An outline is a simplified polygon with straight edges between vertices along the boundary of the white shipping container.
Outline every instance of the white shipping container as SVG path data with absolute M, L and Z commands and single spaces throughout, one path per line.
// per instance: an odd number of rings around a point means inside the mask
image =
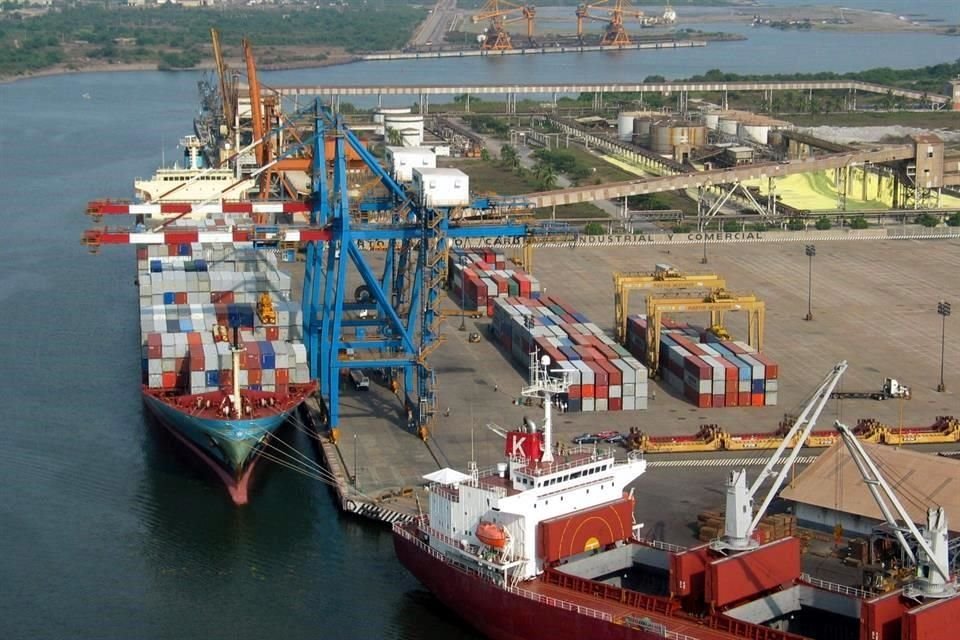
M 608 411 L 608 398 L 596 398 L 595 401 L 595 411 L 602 412 Z
M 623 389 L 621 385 L 611 385 L 608 389 L 608 398 L 621 398 Z
M 624 396 L 622 400 L 622 410 L 627 411 L 631 411 L 636 409 L 636 399 L 632 396 Z
M 777 392 L 771 392 L 767 391 L 764 396 L 764 406 L 775 406 L 777 403 Z
M 581 410 L 584 412 L 592 412 L 596 411 L 596 406 L 594 398 L 583 398 L 581 401 Z

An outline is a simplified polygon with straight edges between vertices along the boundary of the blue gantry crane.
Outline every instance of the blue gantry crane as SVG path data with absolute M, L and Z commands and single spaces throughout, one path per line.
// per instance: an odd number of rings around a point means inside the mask
M 452 240 L 483 237 L 519 237 L 528 232 L 524 224 L 506 222 L 470 224 L 451 220 L 451 208 L 427 207 L 391 177 L 341 119 L 318 100 L 315 105 L 311 225 L 330 229 L 330 241 L 308 243 L 302 303 L 311 374 L 319 380 L 323 418 L 335 437 L 340 418 L 340 385 L 348 369 L 377 369 L 402 399 L 406 424 L 423 438 L 436 409 L 435 376 L 425 357 L 438 345 L 440 316 L 437 307 L 446 271 L 446 248 Z M 348 146 L 384 186 L 388 196 L 371 203 L 361 203 L 360 210 L 390 211 L 390 223 L 351 220 L 347 181 L 347 151 Z M 382 243 L 386 250 L 379 277 L 358 245 L 358 241 Z M 471 203 L 482 208 L 505 210 L 524 207 L 523 201 L 486 199 Z M 346 276 L 351 265 L 360 276 L 361 285 L 351 291 Z M 332 137 L 334 158 L 327 158 L 324 141 Z M 326 180 L 328 161 L 332 168 L 329 185 Z

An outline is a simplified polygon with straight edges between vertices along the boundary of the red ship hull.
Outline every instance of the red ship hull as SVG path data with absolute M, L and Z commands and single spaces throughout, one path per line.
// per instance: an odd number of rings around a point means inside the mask
M 394 530 L 395 551 L 400 562 L 444 605 L 486 636 L 494 640 L 558 640 L 566 638 L 586 638 L 593 640 L 664 640 L 662 634 L 625 626 L 611 621 L 595 617 L 566 603 L 545 598 L 541 601 L 505 590 L 489 581 L 451 565 L 428 552 L 414 541 Z M 688 638 L 696 638 L 690 630 L 684 629 Z M 563 603 L 572 608 L 562 608 Z

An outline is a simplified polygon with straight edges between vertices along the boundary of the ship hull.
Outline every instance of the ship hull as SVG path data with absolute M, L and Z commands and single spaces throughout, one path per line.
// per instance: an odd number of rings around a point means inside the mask
M 272 414 L 245 420 L 206 418 L 190 414 L 145 391 L 143 396 L 145 404 L 151 412 L 170 433 L 212 469 L 223 482 L 233 502 L 238 505 L 245 505 L 249 500 L 249 484 L 263 448 L 267 445 L 274 432 L 283 424 L 300 403 L 296 403 Z
M 508 591 L 484 579 L 457 568 L 436 557 L 402 534 L 394 531 L 393 537 L 396 555 L 402 564 L 443 604 L 487 637 L 496 640 L 558 640 L 566 638 L 588 638 L 592 640 L 664 640 L 662 635 L 621 625 L 558 606 L 559 602 L 541 602 Z

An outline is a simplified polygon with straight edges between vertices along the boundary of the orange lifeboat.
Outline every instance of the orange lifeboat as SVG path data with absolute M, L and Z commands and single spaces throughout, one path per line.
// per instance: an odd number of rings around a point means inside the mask
M 507 540 L 507 534 L 504 528 L 498 524 L 490 522 L 480 522 L 475 531 L 476 537 L 484 544 L 496 548 L 502 548 L 506 546 Z

